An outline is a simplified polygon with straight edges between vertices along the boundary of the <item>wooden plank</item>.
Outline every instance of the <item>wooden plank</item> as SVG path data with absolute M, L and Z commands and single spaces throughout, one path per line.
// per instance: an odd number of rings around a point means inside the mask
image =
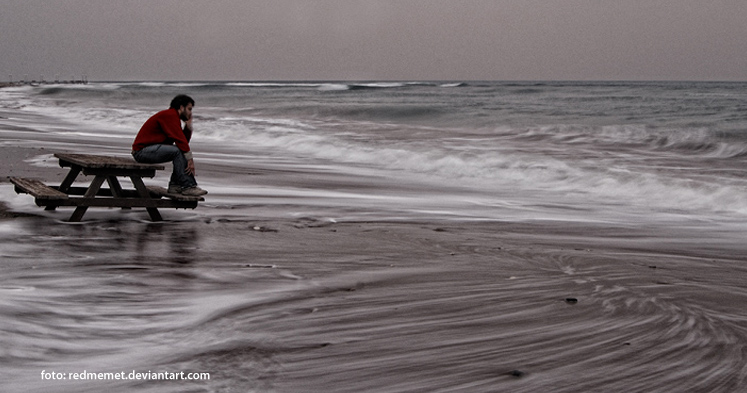
M 81 171 L 82 168 L 78 165 L 73 165 L 63 181 L 62 182 L 59 188 L 60 192 L 67 193 L 69 189 L 74 182 Z
M 84 168 L 95 169 L 132 169 L 134 170 L 143 169 L 164 170 L 165 166 L 157 164 L 149 164 L 139 163 L 129 157 L 117 157 L 97 155 L 80 154 L 57 153 L 53 155 L 58 158 L 62 167 L 74 165 L 78 165 Z
M 163 187 L 157 186 L 146 186 L 146 187 L 152 196 L 165 197 L 173 200 L 186 201 L 204 201 L 205 199 L 199 196 L 190 196 L 179 194 L 169 193 L 167 189 Z
M 41 207 L 46 203 L 53 204 L 60 207 L 75 207 L 79 206 L 92 207 L 102 207 L 119 208 L 123 207 L 140 208 L 147 207 L 162 208 L 193 209 L 197 207 L 199 201 L 183 201 L 167 199 L 151 199 L 145 200 L 141 198 L 93 198 L 69 197 L 68 199 L 55 201 L 51 200 L 45 202 L 40 199 Z
M 106 168 L 83 168 L 82 171 L 84 175 L 89 175 L 98 176 L 102 175 L 107 176 L 116 176 L 123 177 L 134 176 L 150 178 L 154 177 L 156 174 L 156 169 L 150 168 L 138 169 Z
M 108 176 L 107 181 L 110 187 L 110 191 L 113 197 L 125 197 L 125 192 L 122 187 L 118 180 L 115 176 Z M 124 207 L 121 209 L 131 209 L 128 207 Z M 100 193 L 103 190 L 99 190 Z
M 163 220 L 154 203 L 156 200 L 151 198 L 149 193 L 145 185 L 140 177 L 136 176 L 131 176 L 130 178 L 133 184 L 138 192 L 140 196 L 148 205 L 146 205 L 146 209 L 150 216 L 152 221 L 161 221 Z
M 16 177 L 11 177 L 10 180 L 15 186 L 16 193 L 21 193 L 21 192 L 29 194 L 33 196 L 38 200 L 42 200 L 57 201 L 69 198 L 66 194 L 46 185 L 39 180 Z
M 82 168 L 78 165 L 72 165 L 68 173 L 62 182 L 58 189 L 61 192 L 68 194 L 68 190 L 76 179 Z M 45 210 L 52 211 L 56 209 L 56 206 L 50 204 L 45 207 Z
M 123 190 L 116 176 L 107 176 L 107 181 L 110 187 L 111 194 L 116 197 L 120 197 L 123 196 Z
M 136 190 L 132 189 L 122 189 L 119 191 L 120 195 L 114 195 L 111 189 L 102 187 L 98 191 L 96 195 L 98 197 L 111 197 L 116 196 L 126 198 L 138 198 L 139 194 Z M 85 195 L 89 187 L 82 187 L 74 186 L 68 188 L 67 195 L 70 196 L 80 196 Z M 54 189 L 58 189 L 57 186 L 49 186 Z
M 90 201 L 94 200 L 101 186 L 106 179 L 106 176 L 96 176 L 89 187 L 84 196 L 82 200 L 86 201 Z M 82 218 L 90 205 L 86 204 L 82 204 L 77 206 L 75 210 L 68 221 L 72 222 L 79 222 Z

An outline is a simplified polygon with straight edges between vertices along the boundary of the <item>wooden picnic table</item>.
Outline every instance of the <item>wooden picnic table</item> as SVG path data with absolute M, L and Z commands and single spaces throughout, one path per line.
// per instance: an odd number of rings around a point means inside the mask
M 46 210 L 53 210 L 62 206 L 74 206 L 75 210 L 68 221 L 79 222 L 89 207 L 117 207 L 126 209 L 144 206 L 153 222 L 163 220 L 157 208 L 196 208 L 199 201 L 204 201 L 203 197 L 187 196 L 169 193 L 165 188 L 156 186 L 146 186 L 143 181 L 143 177 L 151 178 L 156 175 L 156 171 L 165 169 L 164 165 L 138 163 L 131 158 L 81 154 L 54 154 L 59 160 L 59 166 L 71 168 L 59 186 L 49 186 L 38 180 L 11 176 L 10 181 L 14 184 L 16 193 L 26 193 L 35 197 L 35 203 L 39 206 L 44 206 Z M 80 173 L 95 177 L 87 187 L 72 186 Z M 135 189 L 124 189 L 117 177 L 129 178 Z M 101 188 L 105 181 L 110 188 Z

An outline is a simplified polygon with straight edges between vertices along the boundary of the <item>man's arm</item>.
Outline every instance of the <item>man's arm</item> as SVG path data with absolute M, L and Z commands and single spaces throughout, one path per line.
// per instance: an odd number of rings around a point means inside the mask
M 186 138 L 189 143 L 191 141 L 191 137 L 193 133 L 192 119 L 191 116 L 189 120 L 185 122 L 185 125 L 183 131 Z
M 189 143 L 193 132 L 192 117 L 190 117 L 185 123 L 183 131 L 186 138 Z M 196 173 L 195 169 L 194 160 L 190 157 L 187 161 L 187 166 L 185 170 L 186 173 L 194 177 Z
M 189 159 L 193 156 L 185 133 L 181 126 L 181 121 L 176 111 L 172 109 L 164 111 L 160 112 L 155 116 L 158 116 L 158 122 L 162 131 L 166 134 L 167 137 L 174 141 L 176 145 L 184 154 L 187 159 Z

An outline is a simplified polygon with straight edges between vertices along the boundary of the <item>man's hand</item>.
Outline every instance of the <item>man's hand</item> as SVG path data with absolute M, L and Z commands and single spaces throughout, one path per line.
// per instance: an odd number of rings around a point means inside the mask
M 191 137 L 193 133 L 192 123 L 192 119 L 190 118 L 189 120 L 185 121 L 185 126 L 183 130 L 183 132 L 188 142 L 191 141 Z
M 193 159 L 189 159 L 187 162 L 187 168 L 185 169 L 185 173 L 190 174 L 188 175 L 194 176 L 196 175 L 194 161 Z

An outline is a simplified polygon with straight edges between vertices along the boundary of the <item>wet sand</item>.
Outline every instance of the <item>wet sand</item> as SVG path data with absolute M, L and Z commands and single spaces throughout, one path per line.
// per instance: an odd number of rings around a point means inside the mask
M 64 223 L 69 208 L 49 216 L 41 208 L 1 209 L 0 340 L 3 388 L 13 392 L 157 391 L 242 392 L 406 392 L 427 391 L 510 392 L 651 391 L 736 392 L 747 383 L 747 291 L 745 251 L 740 232 L 699 222 L 677 225 L 649 223 L 645 225 L 547 221 L 371 220 L 335 222 L 312 215 L 291 217 L 277 214 L 282 205 L 252 205 L 252 214 L 208 203 L 206 207 L 166 213 L 167 223 L 148 223 L 143 212 L 124 213 L 105 209 L 91 213 L 81 225 Z M 353 187 L 341 179 L 312 171 L 284 171 L 268 167 L 239 168 L 207 164 L 199 166 L 201 178 L 244 181 L 249 174 L 254 184 Z M 211 372 L 210 381 L 52 381 L 39 378 L 43 369 L 65 372 L 170 371 Z M 22 161 L 53 152 L 7 139 L 2 147 L 4 195 L 11 199 L 7 176 L 35 177 L 53 184 L 67 171 L 52 166 L 32 166 Z

